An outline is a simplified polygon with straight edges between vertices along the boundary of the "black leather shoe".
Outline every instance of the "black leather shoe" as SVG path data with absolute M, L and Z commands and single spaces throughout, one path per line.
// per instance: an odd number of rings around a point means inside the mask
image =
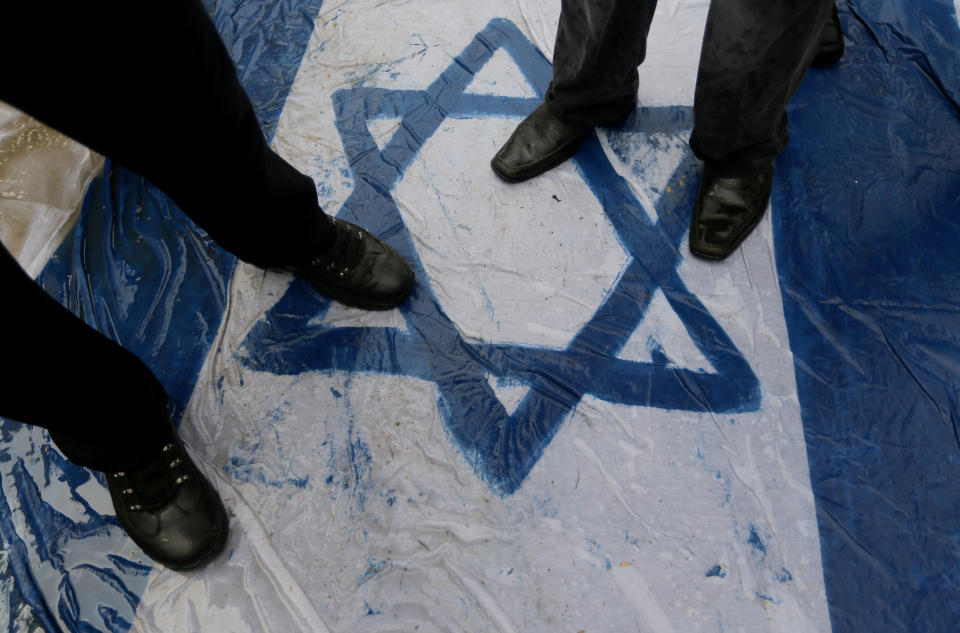
M 831 13 L 821 31 L 819 44 L 817 52 L 811 64 L 818 67 L 833 65 L 842 57 L 845 49 L 845 45 L 842 32 L 840 26 L 837 8 L 835 4 L 832 9 Z
M 324 254 L 309 261 L 287 266 L 283 268 L 307 279 L 318 291 L 343 304 L 370 310 L 388 310 L 396 307 L 406 299 L 414 285 L 415 275 L 405 261 L 386 243 L 354 224 L 331 218 L 336 236 L 333 246 Z
M 592 126 L 565 123 L 552 114 L 544 102 L 520 123 L 503 147 L 497 153 L 491 161 L 491 167 L 502 179 L 514 183 L 524 181 L 548 171 L 573 156 L 584 139 L 590 133 Z
M 169 568 L 178 571 L 194 569 L 208 562 L 223 550 L 227 538 L 228 522 L 224 507 L 218 495 L 187 454 L 181 442 L 171 428 L 171 441 L 161 448 L 157 457 L 137 469 L 107 474 L 107 483 L 119 523 L 136 544 L 151 558 Z
M 708 163 L 700 187 L 691 224 L 689 241 L 691 253 L 709 259 L 722 259 L 728 256 L 750 233 L 757 226 L 769 203 L 773 176 L 773 165 L 761 172 L 739 177 L 718 177 Z

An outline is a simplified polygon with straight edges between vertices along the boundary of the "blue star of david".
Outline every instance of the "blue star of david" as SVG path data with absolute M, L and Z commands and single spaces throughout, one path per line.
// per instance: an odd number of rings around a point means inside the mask
M 359 87 L 335 93 L 336 121 L 357 185 L 338 215 L 384 237 L 413 265 L 419 279 L 409 301 L 400 308 L 408 328 L 310 326 L 332 304 L 298 279 L 246 338 L 242 362 L 255 370 L 293 375 L 308 371 L 362 371 L 406 375 L 437 383 L 445 428 L 477 473 L 496 493 L 507 495 L 516 492 L 564 421 L 585 395 L 628 405 L 711 412 L 756 410 L 760 401 L 759 383 L 748 363 L 702 303 L 686 287 L 676 270 L 682 257 L 679 249 L 694 201 L 699 177 L 695 159 L 687 152 L 656 205 L 658 220 L 651 222 L 625 180 L 614 171 L 596 136 L 590 136 L 574 158 L 575 166 L 602 205 L 631 261 L 595 313 L 563 350 L 511 344 L 468 343 L 442 309 L 391 193 L 427 140 L 447 118 L 487 116 L 523 116 L 537 106 L 541 100 L 465 93 L 468 84 L 499 48 L 507 51 L 528 81 L 542 96 L 552 76 L 550 64 L 512 23 L 499 18 L 490 22 L 430 87 L 422 91 Z M 715 372 L 706 373 L 673 366 L 661 352 L 649 363 L 616 358 L 644 316 L 656 288 L 660 289 Z M 689 107 L 637 108 L 626 125 L 650 134 L 682 132 L 691 128 L 692 118 Z M 487 380 L 488 375 L 531 387 L 514 412 L 509 415 Z M 368 129 L 366 121 L 379 117 L 401 117 L 400 128 L 381 152 Z

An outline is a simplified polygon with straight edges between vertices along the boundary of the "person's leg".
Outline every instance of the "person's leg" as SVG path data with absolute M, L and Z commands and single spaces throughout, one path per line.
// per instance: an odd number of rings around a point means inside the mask
M 0 42 L 0 50 L 7 59 L 17 59 L 0 85 L 0 98 L 140 174 L 162 189 L 222 247 L 257 266 L 287 268 L 305 276 L 323 292 L 350 305 L 375 309 L 393 308 L 406 297 L 413 283 L 412 271 L 388 246 L 364 232 L 330 220 L 318 206 L 314 183 L 269 149 L 231 61 L 207 13 L 197 0 L 143 0 L 136 2 L 107 1 L 95 3 L 64 3 L 52 12 L 35 3 L 16 3 L 4 18 L 13 26 Z
M 0 415 L 16 421 L 46 428 L 65 455 L 76 464 L 106 472 L 129 469 L 153 456 L 155 449 L 166 442 L 167 402 L 165 390 L 139 358 L 99 333 L 53 299 L 27 275 L 7 251 L 0 246 L 0 285 L 4 293 L 4 309 L 0 311 L 0 335 L 4 340 L 3 362 L 0 366 Z
M 553 79 L 546 95 L 546 102 L 555 116 L 569 123 L 578 123 L 592 127 L 616 120 L 632 110 L 636 103 L 638 87 L 638 67 L 645 59 L 647 36 L 656 8 L 656 0 L 563 0 L 553 59 Z
M 715 163 L 760 165 L 772 162 L 788 141 L 786 106 L 802 80 L 817 50 L 821 31 L 832 4 L 831 0 L 723 0 L 711 3 L 705 32 L 694 102 L 694 129 L 690 143 L 699 158 Z
M 594 126 L 614 121 L 628 114 L 635 106 L 638 86 L 637 66 L 644 60 L 647 35 L 656 7 L 656 0 L 563 0 L 553 59 L 553 79 L 546 95 L 545 102 L 523 121 L 492 160 L 491 166 L 500 177 L 509 182 L 519 182 L 536 176 L 562 163 L 574 154 L 582 141 Z
M 773 161 L 788 142 L 786 106 L 805 74 L 816 52 L 832 0 L 724 0 L 711 3 L 706 26 L 694 103 L 694 128 L 690 143 L 696 155 L 705 162 L 705 173 L 691 226 L 690 245 L 694 254 L 717 259 L 728 256 L 758 223 L 769 201 Z
M 0 416 L 47 429 L 59 449 L 73 462 L 105 473 L 120 523 L 148 555 L 174 569 L 192 568 L 214 557 L 224 546 L 228 527 L 224 508 L 210 485 L 187 456 L 168 419 L 166 392 L 151 372 L 138 358 L 90 327 L 48 295 L 41 287 L 31 280 L 10 254 L 0 245 L 0 285 L 4 292 L 4 309 L 0 311 L 0 335 L 4 340 L 3 362 L 0 366 Z

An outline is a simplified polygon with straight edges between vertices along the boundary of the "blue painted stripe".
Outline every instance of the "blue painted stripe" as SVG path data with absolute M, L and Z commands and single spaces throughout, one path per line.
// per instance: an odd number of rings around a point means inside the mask
M 943 633 L 957 630 L 960 614 L 960 346 L 960 142 L 957 92 L 960 87 L 960 33 L 951 0 L 915 0 L 906 4 L 877 0 L 857 0 L 841 6 L 841 20 L 849 40 L 846 55 L 837 67 L 810 72 L 790 109 L 792 142 L 778 162 L 773 214 L 777 261 L 799 392 L 820 529 L 825 578 L 833 632 Z

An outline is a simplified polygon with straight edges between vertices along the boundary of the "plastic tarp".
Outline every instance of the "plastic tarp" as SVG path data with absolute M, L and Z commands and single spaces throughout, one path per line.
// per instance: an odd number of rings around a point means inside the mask
M 204 570 L 181 575 L 152 565 L 118 528 L 100 476 L 67 463 L 42 431 L 7 422 L 0 425 L 0 619 L 10 631 L 572 631 L 951 632 L 960 616 L 960 444 L 957 427 L 959 265 L 952 249 L 960 194 L 957 96 L 960 34 L 954 4 L 942 0 L 841 2 L 847 53 L 837 67 L 810 72 L 790 107 L 792 143 L 778 161 L 771 208 L 755 234 L 725 263 L 704 262 L 688 256 L 686 232 L 700 169 L 686 146 L 700 39 L 708 3 L 661 0 L 641 74 L 640 106 L 621 127 L 598 129 L 572 161 L 531 182 L 507 186 L 490 172 L 488 160 L 546 89 L 559 3 L 493 0 L 487 3 L 352 0 L 340 3 L 252 1 L 212 3 L 211 11 L 276 150 L 315 180 L 324 209 L 382 234 L 415 265 L 419 282 L 409 303 L 376 315 L 334 305 L 291 276 L 252 268 L 220 249 L 149 182 L 109 162 L 88 189 L 76 227 L 44 208 L 32 213 L 49 227 L 16 253 L 50 293 L 145 360 L 166 386 L 181 433 L 225 500 L 233 528 L 227 552 Z M 82 147 L 73 163 L 49 169 L 82 191 Z

